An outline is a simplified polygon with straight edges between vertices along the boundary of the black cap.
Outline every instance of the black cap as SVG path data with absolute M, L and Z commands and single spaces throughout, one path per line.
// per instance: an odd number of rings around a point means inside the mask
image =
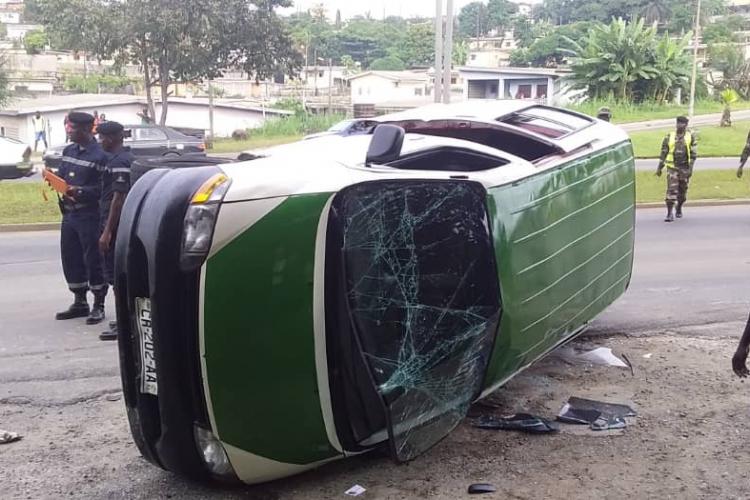
M 68 116 L 69 121 L 75 124 L 86 125 L 94 123 L 94 117 L 90 114 L 82 112 L 71 112 Z
M 114 135 L 121 134 L 124 130 L 124 126 L 118 122 L 112 121 L 107 121 L 100 124 L 97 128 L 97 133 L 105 135 Z
M 686 124 L 689 123 L 689 119 L 685 116 L 678 116 L 676 119 L 677 123 L 682 123 Z

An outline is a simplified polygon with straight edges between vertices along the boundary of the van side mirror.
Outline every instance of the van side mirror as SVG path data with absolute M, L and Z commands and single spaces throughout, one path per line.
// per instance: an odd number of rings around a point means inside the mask
M 405 130 L 401 127 L 395 125 L 385 124 L 381 124 L 376 127 L 372 135 L 366 158 L 366 165 L 374 164 L 385 164 L 394 161 L 399 158 L 403 144 L 405 134 Z

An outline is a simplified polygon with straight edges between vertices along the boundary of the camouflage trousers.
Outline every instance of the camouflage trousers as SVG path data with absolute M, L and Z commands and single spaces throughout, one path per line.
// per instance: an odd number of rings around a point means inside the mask
M 689 183 L 689 179 L 690 173 L 689 169 L 677 168 L 667 168 L 667 185 L 665 202 L 682 204 L 686 202 Z

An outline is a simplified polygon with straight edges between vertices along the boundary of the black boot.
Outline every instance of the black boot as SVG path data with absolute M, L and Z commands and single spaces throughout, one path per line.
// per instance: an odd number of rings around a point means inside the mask
M 673 210 L 674 204 L 673 202 L 668 202 L 666 203 L 667 207 L 667 215 L 664 220 L 666 222 L 673 222 L 674 220 Z
M 86 321 L 86 325 L 95 325 L 101 323 L 105 318 L 104 304 L 106 295 L 106 291 L 105 293 L 97 293 L 95 297 L 95 301 L 90 313 Z
M 118 334 L 117 326 L 116 322 L 110 322 L 110 327 L 108 331 L 103 332 L 99 335 L 99 339 L 103 341 L 113 341 L 117 340 Z
M 75 296 L 74 302 L 67 310 L 59 312 L 55 315 L 56 320 L 67 320 L 76 318 L 87 317 L 90 312 L 89 306 L 86 297 L 86 290 L 74 292 Z
M 683 202 L 679 202 L 676 207 L 676 211 L 675 216 L 679 219 L 683 217 L 682 208 L 683 206 Z

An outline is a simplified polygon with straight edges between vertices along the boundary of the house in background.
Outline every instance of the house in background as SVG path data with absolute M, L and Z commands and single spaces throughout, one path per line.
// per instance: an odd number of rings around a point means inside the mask
M 349 77 L 352 104 L 376 104 L 386 102 L 399 102 L 427 100 L 431 88 L 430 79 L 426 71 L 368 71 Z
M 468 54 L 466 65 L 472 67 L 493 67 L 508 66 L 511 54 L 518 46 L 516 41 L 512 32 L 507 32 L 502 36 L 474 38 L 469 39 Z
M 140 124 L 142 119 L 137 115 L 146 107 L 146 98 L 142 96 L 107 94 L 77 94 L 35 99 L 19 99 L 0 111 L 0 135 L 9 137 L 33 144 L 34 140 L 33 126 L 31 119 L 37 110 L 49 121 L 48 141 L 52 146 L 65 143 L 64 117 L 71 110 L 90 112 L 97 111 L 109 120 L 117 121 L 125 125 Z M 260 127 L 269 118 L 291 115 L 292 113 L 281 110 L 259 108 L 253 103 L 249 103 L 239 100 L 215 99 L 214 120 L 216 137 L 229 137 L 234 130 Z M 208 98 L 187 99 L 179 98 L 171 98 L 167 120 L 167 126 L 186 127 L 208 131 L 209 125 Z M 158 117 L 161 110 L 157 102 L 156 112 Z
M 569 102 L 566 86 L 560 81 L 570 71 L 558 69 L 503 67 L 461 67 L 459 72 L 464 83 L 464 95 L 469 99 L 528 99 L 550 105 L 560 105 Z

